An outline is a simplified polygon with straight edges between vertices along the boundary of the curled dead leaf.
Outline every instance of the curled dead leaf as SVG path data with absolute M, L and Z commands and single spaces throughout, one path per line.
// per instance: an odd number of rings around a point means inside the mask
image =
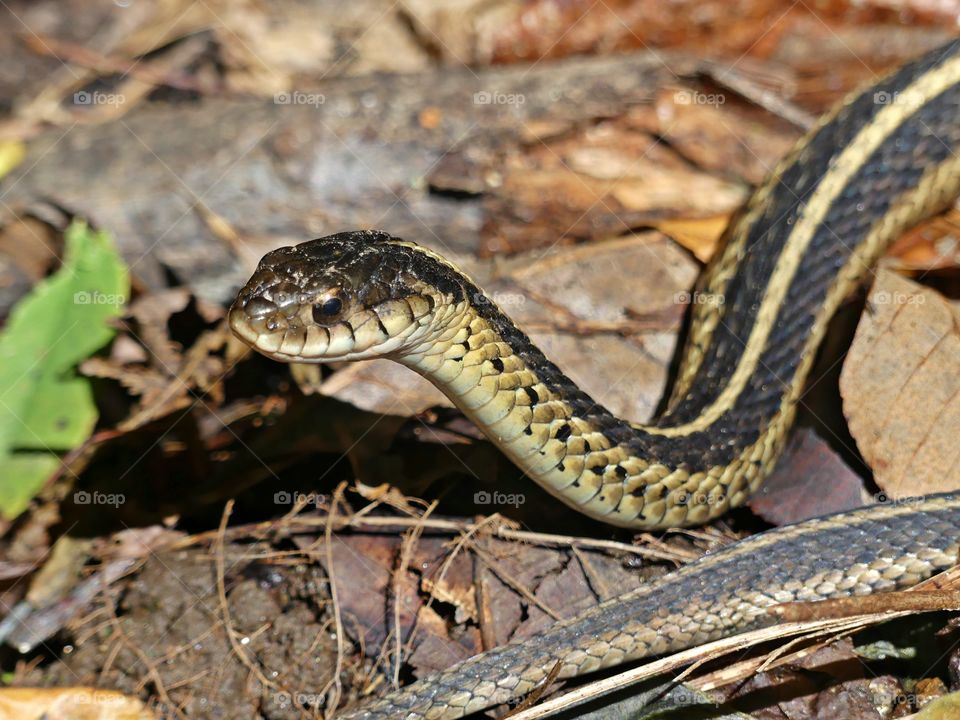
M 936 292 L 886 270 L 879 272 L 841 375 L 840 388 L 849 427 L 880 488 L 892 499 L 960 489 L 960 448 L 956 440 L 960 431 L 960 308 Z

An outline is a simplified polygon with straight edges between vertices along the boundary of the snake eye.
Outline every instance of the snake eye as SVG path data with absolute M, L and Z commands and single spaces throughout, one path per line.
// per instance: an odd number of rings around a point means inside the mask
M 312 311 L 313 318 L 316 322 L 320 323 L 328 321 L 340 313 L 343 308 L 343 304 L 342 299 L 335 297 L 329 297 L 320 303 L 313 306 Z

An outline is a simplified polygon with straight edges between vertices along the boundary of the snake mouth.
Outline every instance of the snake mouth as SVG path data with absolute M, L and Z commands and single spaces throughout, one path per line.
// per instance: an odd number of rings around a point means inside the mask
M 325 327 L 303 322 L 298 315 L 286 316 L 281 313 L 258 314 L 256 303 L 253 312 L 241 302 L 236 302 L 229 312 L 228 322 L 233 333 L 258 352 L 272 359 L 287 362 L 322 363 L 344 360 L 361 359 L 369 354 L 357 351 L 357 338 L 351 323 L 344 321 Z
M 235 303 L 228 313 L 228 323 L 233 334 L 258 352 L 272 359 L 287 362 L 303 361 L 301 357 L 306 338 L 306 328 L 274 318 L 252 317 L 240 303 Z
M 320 325 L 303 320 L 303 316 L 311 312 L 310 306 L 304 306 L 299 313 L 288 314 L 278 311 L 266 312 L 264 303 L 238 299 L 228 312 L 228 324 L 235 335 L 258 352 L 272 359 L 284 362 L 321 363 L 391 357 L 401 350 L 413 331 L 419 328 L 419 324 L 407 322 L 406 315 L 401 317 L 402 331 L 392 320 L 397 314 L 391 310 L 394 303 L 388 303 L 376 308 L 360 309 L 338 322 L 328 325 Z

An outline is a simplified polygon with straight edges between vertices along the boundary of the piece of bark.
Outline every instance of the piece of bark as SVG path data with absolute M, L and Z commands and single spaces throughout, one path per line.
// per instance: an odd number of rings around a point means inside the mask
M 960 308 L 934 291 L 881 268 L 867 302 L 867 306 L 841 374 L 840 387 L 850 431 L 881 489 L 892 499 L 960 489 L 960 445 L 956 442 L 960 428 Z

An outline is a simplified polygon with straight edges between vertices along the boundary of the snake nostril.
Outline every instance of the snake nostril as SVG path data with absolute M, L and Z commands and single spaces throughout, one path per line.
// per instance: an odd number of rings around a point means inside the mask
M 251 299 L 245 304 L 243 309 L 251 319 L 260 319 L 272 314 L 278 310 L 277 305 L 270 301 L 258 296 Z

